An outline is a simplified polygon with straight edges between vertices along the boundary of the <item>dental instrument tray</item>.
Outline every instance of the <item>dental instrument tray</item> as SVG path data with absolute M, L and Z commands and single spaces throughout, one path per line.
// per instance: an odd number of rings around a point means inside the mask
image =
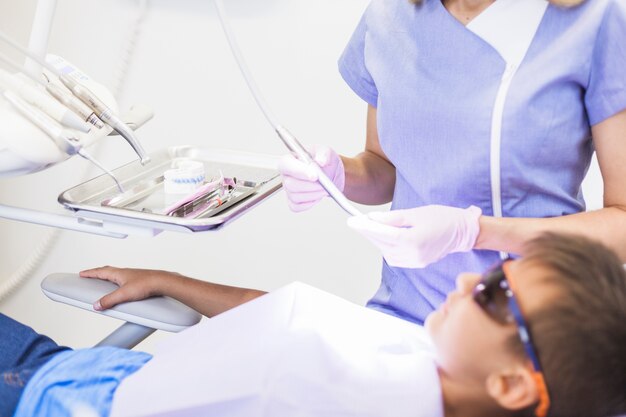
M 167 148 L 150 155 L 152 161 L 144 166 L 138 160 L 111 171 L 121 186 L 121 191 L 109 175 L 101 175 L 63 192 L 58 199 L 60 203 L 88 221 L 94 220 L 109 224 L 108 229 L 136 227 L 152 229 L 156 231 L 169 230 L 195 232 L 215 230 L 245 213 L 281 188 L 281 180 L 276 167 L 277 157 L 243 152 L 186 146 Z M 172 173 L 179 174 L 179 167 L 193 166 L 193 176 L 188 178 L 176 177 L 172 186 Z M 198 177 L 198 167 L 202 173 Z

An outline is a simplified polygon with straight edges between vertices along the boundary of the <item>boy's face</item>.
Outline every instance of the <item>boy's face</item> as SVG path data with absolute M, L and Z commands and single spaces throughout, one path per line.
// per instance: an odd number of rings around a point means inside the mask
M 515 337 L 517 330 L 516 324 L 501 324 L 488 315 L 474 300 L 472 293 L 475 286 L 480 282 L 481 276 L 477 274 L 461 274 L 457 279 L 456 290 L 449 294 L 445 303 L 427 318 L 425 326 L 435 345 L 438 357 L 438 365 L 441 371 L 456 379 L 472 383 L 484 383 L 489 375 L 495 372 L 499 372 L 526 360 L 513 352 L 510 343 L 511 337 Z M 513 261 L 509 270 L 510 279 L 515 281 L 515 295 L 526 318 L 550 298 L 556 292 L 544 283 L 545 271 L 541 266 L 525 264 L 521 261 Z

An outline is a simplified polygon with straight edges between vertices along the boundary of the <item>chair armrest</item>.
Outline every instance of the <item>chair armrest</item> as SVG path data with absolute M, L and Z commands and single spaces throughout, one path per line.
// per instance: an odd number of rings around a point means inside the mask
M 169 297 L 155 297 L 140 301 L 135 301 L 121 304 L 107 310 L 97 312 L 93 308 L 93 303 L 102 297 L 118 288 L 116 284 L 103 280 L 83 278 L 76 274 L 68 273 L 57 273 L 47 276 L 41 283 L 42 292 L 51 299 L 87 310 L 151 328 L 173 332 L 178 332 L 199 322 L 202 316 L 194 310 L 179 302 Z

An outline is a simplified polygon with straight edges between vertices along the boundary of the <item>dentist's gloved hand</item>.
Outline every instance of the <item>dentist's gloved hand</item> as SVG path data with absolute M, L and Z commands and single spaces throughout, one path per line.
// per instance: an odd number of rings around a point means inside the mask
M 348 226 L 365 236 L 380 249 L 387 263 L 391 266 L 409 268 L 422 268 L 441 259 L 451 253 L 468 251 L 473 248 L 479 233 L 479 219 L 481 215 L 481 209 L 474 206 L 463 209 L 438 205 L 430 205 L 411 209 L 386 212 L 375 212 L 360 216 L 350 217 L 347 222 Z
M 310 166 L 291 155 L 284 155 L 278 164 L 278 168 L 283 178 L 283 187 L 287 195 L 289 205 L 292 211 L 297 212 L 303 211 L 308 209 L 316 204 L 328 194 L 322 187 L 317 180 L 318 176 L 313 167 Z M 339 155 L 329 147 L 320 145 L 315 145 L 310 151 L 313 158 L 340 191 L 343 191 L 345 184 L 345 170 L 341 159 Z

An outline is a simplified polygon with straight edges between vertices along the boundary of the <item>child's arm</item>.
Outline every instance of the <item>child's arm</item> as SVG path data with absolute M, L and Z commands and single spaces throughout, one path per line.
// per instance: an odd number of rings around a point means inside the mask
M 94 309 L 99 310 L 107 309 L 123 302 L 134 301 L 156 296 L 169 296 L 189 306 L 207 317 L 211 317 L 265 294 L 261 291 L 215 284 L 186 277 L 179 274 L 165 271 L 134 269 L 123 269 L 106 266 L 79 272 L 81 277 L 102 279 L 116 283 L 120 288 L 103 297 L 94 304 Z

